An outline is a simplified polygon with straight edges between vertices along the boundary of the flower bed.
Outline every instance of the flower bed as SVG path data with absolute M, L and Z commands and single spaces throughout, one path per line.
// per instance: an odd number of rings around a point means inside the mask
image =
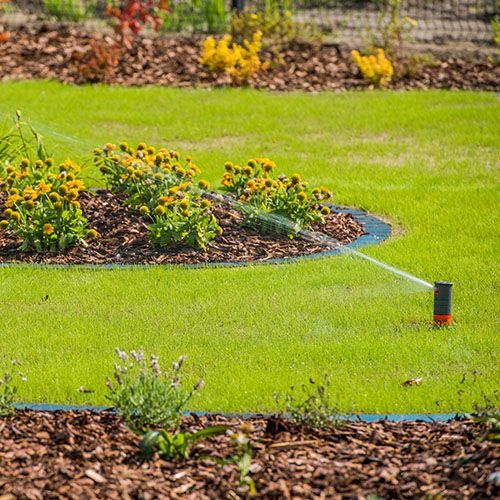
M 253 228 L 241 224 L 244 218 L 243 214 L 223 204 L 214 204 L 213 211 L 224 232 L 207 245 L 207 251 L 203 252 L 186 246 L 176 245 L 165 248 L 152 246 L 149 237 L 148 222 L 136 211 L 123 209 L 122 203 L 125 195 L 113 195 L 109 190 L 101 190 L 94 193 L 88 192 L 81 195 L 80 201 L 82 209 L 88 220 L 91 227 L 98 231 L 100 237 L 89 242 L 88 246 L 74 246 L 62 252 L 50 253 L 19 252 L 20 239 L 0 231 L 0 262 L 19 262 L 65 264 L 188 264 L 232 261 L 236 262 L 263 261 L 275 258 L 289 258 L 324 251 L 326 246 L 299 238 L 291 239 L 285 234 L 264 234 Z M 363 227 L 348 213 L 332 212 L 319 230 L 344 244 L 351 242 L 363 234 Z
M 75 50 L 88 51 L 95 40 L 103 36 L 88 32 L 83 28 L 73 29 L 43 26 L 10 28 L 11 37 L 3 43 L 0 53 L 0 79 L 53 79 L 69 83 L 82 83 L 86 78 L 78 64 L 71 55 Z M 125 53 L 113 72 L 106 76 L 105 81 L 117 85 L 159 85 L 187 87 L 229 85 L 233 83 L 229 74 L 212 73 L 199 63 L 202 56 L 201 38 L 191 37 L 139 38 L 131 48 Z M 295 45 L 281 50 L 279 61 L 271 64 L 267 70 L 259 72 L 248 84 L 253 87 L 279 91 L 298 90 L 312 91 L 366 88 L 368 84 L 358 70 L 349 50 L 341 51 L 338 47 L 324 46 L 320 48 Z M 496 90 L 500 88 L 500 66 L 485 55 L 478 55 L 471 60 L 461 57 L 446 57 L 441 60 L 433 60 L 431 64 L 419 63 L 414 73 L 398 78 L 393 78 L 387 87 L 401 89 L 421 89 L 432 88 Z
M 313 431 L 282 420 L 270 419 L 254 419 L 245 422 L 238 418 L 202 417 L 192 416 L 183 420 L 181 428 L 192 431 L 214 424 L 225 424 L 236 430 L 245 425 L 253 446 L 250 473 L 259 496 L 270 498 L 365 497 L 372 495 L 381 498 L 419 498 L 436 496 L 450 498 L 488 498 L 499 494 L 491 475 L 499 461 L 498 445 L 481 439 L 484 429 L 483 425 L 470 420 L 435 423 L 411 422 L 349 423 L 333 429 Z M 5 498 L 78 497 L 135 497 L 237 498 L 248 494 L 248 488 L 240 485 L 237 465 L 216 463 L 231 456 L 234 447 L 227 433 L 194 445 L 190 460 L 168 461 L 155 456 L 152 460 L 142 461 L 138 446 L 140 438 L 127 428 L 116 414 L 109 413 L 16 411 L 16 416 L 0 419 L 0 489 Z

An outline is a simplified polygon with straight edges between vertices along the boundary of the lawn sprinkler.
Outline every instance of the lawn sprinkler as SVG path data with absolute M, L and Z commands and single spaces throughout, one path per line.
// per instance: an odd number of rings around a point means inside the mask
M 438 326 L 450 326 L 452 323 L 452 289 L 453 283 L 449 282 L 435 282 L 434 289 L 434 324 Z

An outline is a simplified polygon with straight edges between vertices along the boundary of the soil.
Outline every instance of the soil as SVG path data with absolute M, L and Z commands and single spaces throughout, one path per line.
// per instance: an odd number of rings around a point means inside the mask
M 81 203 L 83 212 L 89 221 L 90 226 L 98 231 L 101 236 L 97 239 L 88 242 L 88 247 L 80 246 L 73 247 L 64 252 L 52 253 L 18 252 L 21 241 L 5 232 L 0 232 L 0 262 L 15 262 L 65 264 L 196 264 L 228 262 L 255 262 L 278 258 L 286 259 L 323 251 L 341 244 L 349 243 L 363 234 L 363 227 L 349 214 L 333 212 L 328 216 L 325 224 L 313 227 L 336 240 L 329 246 L 300 238 L 291 239 L 287 236 L 274 233 L 262 233 L 249 227 L 242 225 L 243 215 L 223 204 L 213 204 L 213 211 L 223 230 L 223 234 L 210 242 L 206 252 L 185 246 L 153 247 L 150 240 L 147 221 L 139 214 L 122 206 L 123 199 L 105 190 L 99 190 L 95 193 L 87 192 L 82 194 Z
M 260 498 L 429 498 L 498 498 L 499 489 L 494 482 L 494 475 L 500 457 L 498 445 L 481 439 L 485 429 L 482 425 L 469 420 L 433 423 L 409 422 L 349 423 L 329 430 L 313 431 L 276 418 L 256 418 L 245 421 L 235 418 L 189 416 L 181 426 L 192 431 L 214 424 L 227 424 L 236 430 L 244 423 L 250 430 L 253 453 L 250 474 Z M 193 498 L 240 498 L 248 496 L 248 488 L 239 484 L 239 474 L 236 464 L 220 464 L 235 454 L 235 448 L 227 434 L 199 442 L 192 450 L 191 458 L 184 461 L 165 461 L 156 456 L 147 461 L 141 459 L 138 446 L 140 440 L 114 413 L 17 411 L 15 416 L 0 420 L 0 497 L 5 500 L 55 498 Z
M 95 34 L 82 28 L 38 24 L 31 27 L 10 27 L 10 37 L 2 43 L 0 53 L 0 80 L 41 79 L 53 79 L 68 83 L 83 83 L 85 79 L 74 55 L 88 52 L 91 42 L 106 37 L 103 33 Z M 228 75 L 216 76 L 207 72 L 199 63 L 201 52 L 201 38 L 193 36 L 189 37 L 175 36 L 169 37 L 138 38 L 121 59 L 117 67 L 107 72 L 94 74 L 89 81 L 103 81 L 110 84 L 131 86 L 152 85 L 187 87 L 204 87 L 231 85 Z M 364 88 L 368 86 L 358 71 L 349 52 L 336 46 L 313 47 L 306 45 L 296 45 L 280 49 L 278 58 L 270 53 L 263 54 L 265 59 L 273 59 L 269 69 L 261 72 L 249 83 L 251 87 L 282 91 L 297 90 L 313 91 Z M 412 68 L 411 75 L 394 77 L 389 87 L 399 89 L 474 89 L 496 91 L 500 90 L 500 66 L 495 62 L 496 58 L 483 55 L 467 60 L 460 57 L 448 57 L 442 60 L 430 59 L 428 64 Z

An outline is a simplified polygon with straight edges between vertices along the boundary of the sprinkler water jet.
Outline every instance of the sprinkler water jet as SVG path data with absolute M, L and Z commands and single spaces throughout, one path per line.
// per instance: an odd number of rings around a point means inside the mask
M 435 282 L 434 289 L 434 324 L 437 326 L 450 326 L 452 323 L 452 289 L 453 283 L 449 282 Z

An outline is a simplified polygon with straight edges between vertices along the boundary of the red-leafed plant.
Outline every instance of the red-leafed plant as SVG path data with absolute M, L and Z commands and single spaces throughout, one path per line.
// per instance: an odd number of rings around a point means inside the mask
M 7 41 L 10 37 L 10 33 L 8 31 L 4 30 L 4 28 L 1 23 L 0 26 L 0 44 Z M 5 4 L 10 3 L 10 0 L 0 0 L 0 16 L 2 12 L 2 4 Z
M 161 11 L 170 11 L 169 0 L 109 0 L 107 6 L 107 14 L 114 19 L 114 30 L 119 39 L 120 43 L 128 49 L 131 45 L 131 36 L 139 34 L 142 29 L 146 26 L 150 26 L 155 32 L 160 29 L 162 22 Z

